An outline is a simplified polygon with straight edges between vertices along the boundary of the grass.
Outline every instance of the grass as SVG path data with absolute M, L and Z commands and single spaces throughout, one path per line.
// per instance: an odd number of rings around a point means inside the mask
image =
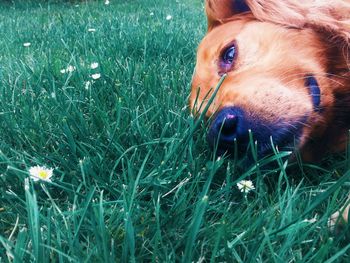
M 35 2 L 1 2 L 0 7 L 0 135 L 0 262 L 205 262 L 346 262 L 350 260 L 349 247 L 345 232 L 334 234 L 327 227 L 328 217 L 341 206 L 347 196 L 350 160 L 348 155 L 330 156 L 320 165 L 288 164 L 284 157 L 288 154 L 283 152 L 267 157 L 251 167 L 231 159 L 216 159 L 205 142 L 205 124 L 191 117 L 186 106 L 195 58 L 196 47 L 205 32 L 205 20 L 201 1 L 182 0 L 176 1 L 147 0 L 117 1 L 105 6 L 102 1 L 73 3 Z M 52 183 L 35 183 L 29 178 L 28 169 L 36 164 L 55 168 Z M 244 178 L 253 179 L 256 189 L 245 196 L 237 190 L 236 183 Z M 59 71 L 70 65 L 77 67 L 74 72 L 63 74 Z M 102 78 L 92 81 L 90 76 L 94 73 L 100 73 Z M 99 67 L 93 70 L 88 67 L 93 62 L 99 62 Z M 28 48 L 22 45 L 27 42 L 32 43 Z M 165 19 L 168 14 L 173 15 L 171 20 Z

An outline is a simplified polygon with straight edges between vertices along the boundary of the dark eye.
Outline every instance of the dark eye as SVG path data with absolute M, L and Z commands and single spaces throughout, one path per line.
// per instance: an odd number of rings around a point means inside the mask
M 228 72 L 232 70 L 235 64 L 235 61 L 237 57 L 237 48 L 235 44 L 236 43 L 233 43 L 222 50 L 219 60 L 218 67 L 219 65 L 219 72 L 218 70 L 219 75 L 221 75 Z
M 222 62 L 229 65 L 233 64 L 234 60 L 236 56 L 236 48 L 234 45 L 229 47 L 223 52 L 222 58 Z

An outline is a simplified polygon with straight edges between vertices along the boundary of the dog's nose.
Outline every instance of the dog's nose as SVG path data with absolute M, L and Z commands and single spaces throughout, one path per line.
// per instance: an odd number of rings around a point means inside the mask
M 230 151 L 230 150 L 234 149 L 236 139 L 240 141 L 240 145 L 241 143 L 245 144 L 246 139 L 245 137 L 243 141 L 243 134 L 246 135 L 246 132 L 242 132 L 245 130 L 245 125 L 244 114 L 243 110 L 237 107 L 227 107 L 218 112 L 214 118 L 209 129 L 208 136 L 208 140 L 209 144 L 213 147 L 217 144 L 219 149 L 218 151 L 226 150 Z
M 216 123 L 216 132 L 220 131 L 221 128 L 221 134 L 225 137 L 229 138 L 235 135 L 238 122 L 238 116 L 233 113 L 225 113 L 224 118 L 221 120 L 217 120 Z M 219 131 L 218 129 L 219 127 Z

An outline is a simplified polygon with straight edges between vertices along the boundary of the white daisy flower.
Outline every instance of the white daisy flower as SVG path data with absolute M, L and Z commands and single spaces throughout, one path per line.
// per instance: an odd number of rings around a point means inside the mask
M 172 19 L 172 16 L 171 15 L 167 15 L 166 17 L 166 21 L 167 19 L 168 21 Z
M 90 66 L 91 69 L 96 69 L 99 65 L 99 63 L 95 62 L 93 63 L 91 63 Z
M 154 16 L 154 12 L 150 12 L 150 16 Z
M 72 72 L 76 70 L 76 67 L 71 65 L 69 65 L 66 70 L 68 72 Z
M 53 170 L 55 169 L 44 167 L 46 166 L 34 166 L 29 169 L 29 174 L 33 181 L 37 181 L 41 180 L 44 181 L 51 182 L 51 178 L 53 174 Z
M 238 189 L 242 192 L 246 194 L 252 190 L 256 189 L 255 188 L 252 181 L 248 180 L 243 180 L 237 183 L 237 185 Z
M 61 68 L 60 73 L 65 74 L 66 73 L 66 69 L 62 69 Z
M 105 1 L 105 5 L 109 5 L 111 3 L 109 2 L 111 1 L 107 0 Z
M 317 218 L 312 218 L 310 219 L 304 219 L 303 222 L 312 224 L 313 223 L 317 222 Z
M 89 32 L 95 32 L 97 30 L 93 28 L 89 28 L 88 31 Z
M 25 47 L 27 47 L 31 46 L 31 43 L 30 42 L 25 42 L 27 43 L 23 43 L 24 48 Z
M 96 74 L 92 74 L 91 77 L 92 79 L 96 80 L 100 78 L 101 76 L 101 74 L 99 73 L 94 73 Z
M 92 82 L 90 81 L 86 81 L 85 84 L 85 89 L 88 90 L 91 86 Z

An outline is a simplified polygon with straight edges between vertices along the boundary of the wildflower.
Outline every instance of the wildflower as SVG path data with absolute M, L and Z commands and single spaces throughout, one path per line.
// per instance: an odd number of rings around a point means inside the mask
M 171 15 L 167 15 L 166 17 L 166 21 L 167 19 L 168 21 L 172 19 L 172 16 Z
M 150 12 L 150 16 L 154 16 L 154 12 Z
M 109 2 L 111 1 L 107 0 L 105 1 L 105 5 L 109 5 L 111 3 Z
M 64 74 L 70 72 L 71 73 L 76 70 L 76 67 L 71 65 L 68 65 L 66 69 L 62 69 L 61 68 L 60 73 Z
M 92 69 L 96 69 L 99 65 L 99 63 L 95 62 L 93 63 L 91 63 L 90 68 Z
M 31 43 L 30 42 L 25 42 L 27 43 L 23 43 L 24 48 L 25 47 L 27 47 L 31 46 Z
M 85 89 L 88 90 L 91 86 L 92 82 L 90 81 L 86 81 L 85 84 Z
M 35 181 L 39 181 L 40 180 L 44 181 L 51 182 L 51 178 L 53 174 L 53 169 L 49 168 L 47 168 L 44 166 L 33 166 L 35 167 L 31 167 L 29 170 L 30 177 Z
M 304 219 L 303 222 L 312 224 L 313 223 L 317 222 L 317 218 L 312 218 L 310 219 Z
M 238 189 L 242 192 L 246 194 L 252 190 L 256 189 L 255 188 L 252 181 L 248 180 L 243 180 L 237 183 L 237 185 Z
M 101 76 L 101 74 L 99 73 L 94 73 L 96 74 L 92 74 L 91 77 L 92 79 L 96 80 L 100 78 Z
M 76 70 L 76 67 L 71 65 L 69 65 L 66 69 L 67 72 L 72 72 Z
M 206 195 L 202 198 L 202 202 L 207 202 L 208 200 L 208 196 Z
M 89 32 L 95 32 L 97 30 L 93 28 L 89 28 L 88 31 Z

